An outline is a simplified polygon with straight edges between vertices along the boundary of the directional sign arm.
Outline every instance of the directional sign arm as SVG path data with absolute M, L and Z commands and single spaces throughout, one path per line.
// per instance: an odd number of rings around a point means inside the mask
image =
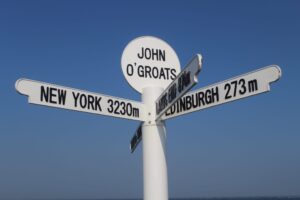
M 180 99 L 167 110 L 162 117 L 163 120 L 204 109 L 214 106 L 226 103 L 251 96 L 270 91 L 270 84 L 278 80 L 281 76 L 281 70 L 279 66 L 275 65 L 271 65 L 252 72 L 229 79 L 200 89 L 189 93 L 184 96 Z
M 198 81 L 197 74 L 201 71 L 202 65 L 202 56 L 198 53 L 187 65 L 177 76 L 172 82 L 159 97 L 156 101 L 156 120 L 159 120 L 162 115 L 181 97 L 193 87 Z
M 124 99 L 119 98 L 106 95 L 89 92 L 80 90 L 57 85 L 26 79 L 18 79 L 15 85 L 16 89 L 20 94 L 28 96 L 28 103 L 72 110 L 91 113 L 134 120 L 145 121 L 146 119 L 146 106 L 142 103 L 130 100 Z

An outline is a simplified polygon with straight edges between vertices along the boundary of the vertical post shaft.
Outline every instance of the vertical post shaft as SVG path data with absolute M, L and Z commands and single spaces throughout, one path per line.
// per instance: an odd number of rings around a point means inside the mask
M 163 91 L 163 88 L 153 87 L 155 88 L 144 88 L 142 95 L 142 100 L 145 105 L 149 108 L 149 121 L 144 122 L 142 127 L 143 139 L 143 159 L 144 193 L 144 200 L 168 200 L 168 188 L 167 171 L 166 148 L 166 131 L 164 123 L 160 121 L 155 121 L 156 110 L 155 109 L 155 101 Z

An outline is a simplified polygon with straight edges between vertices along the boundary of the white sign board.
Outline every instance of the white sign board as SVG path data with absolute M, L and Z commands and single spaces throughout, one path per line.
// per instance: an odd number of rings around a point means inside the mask
M 271 65 L 246 74 L 235 77 L 212 85 L 203 88 L 189 93 L 184 96 L 180 99 L 167 110 L 161 118 L 163 120 L 178 116 L 211 107 L 247 97 L 270 91 L 270 83 L 278 80 L 281 76 L 281 70 L 279 66 L 275 65 Z
M 200 71 L 202 66 L 202 56 L 198 53 L 187 65 L 176 78 L 165 90 L 159 97 L 156 101 L 156 119 L 158 119 L 180 98 L 195 85 L 198 81 L 197 75 Z
M 179 74 L 180 70 L 180 63 L 176 53 L 172 48 L 172 47 L 162 40 L 158 38 L 150 36 L 146 36 L 142 37 L 139 37 L 131 41 L 125 48 L 122 55 L 121 62 L 122 70 L 125 77 L 129 84 L 136 90 L 142 94 L 143 88 L 150 87 L 161 87 L 165 89 L 175 78 Z
M 116 117 L 135 120 L 144 121 L 145 119 L 146 107 L 142 103 L 134 101 L 113 97 L 101 94 L 94 93 L 71 88 L 26 79 L 18 79 L 15 86 L 17 91 L 22 94 L 28 96 L 29 100 L 29 103 L 53 107 L 85 112 Z

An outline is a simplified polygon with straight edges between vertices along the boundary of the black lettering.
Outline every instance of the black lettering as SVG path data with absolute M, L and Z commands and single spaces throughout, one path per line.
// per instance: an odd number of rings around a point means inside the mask
M 145 66 L 145 78 L 147 78 L 147 74 L 148 74 L 148 77 L 151 78 L 152 78 L 151 73 L 151 67 L 149 66 Z
M 257 90 L 258 90 L 257 81 L 255 78 L 254 80 L 248 81 L 248 88 L 249 92 L 253 92 Z
M 97 110 L 102 111 L 101 107 L 100 102 L 102 98 L 103 97 L 95 97 L 95 110 L 99 109 Z
M 126 108 L 126 112 L 128 116 L 131 116 L 133 111 L 131 103 L 127 103 Z
M 41 86 L 41 94 L 40 99 L 42 102 L 45 98 L 46 103 L 47 101 L 48 103 L 48 99 L 49 95 L 48 97 L 49 92 L 49 88 L 47 86 L 47 92 L 44 87 L 45 86 Z
M 199 92 L 198 94 L 199 104 L 199 108 L 202 104 L 202 106 L 205 106 L 204 97 L 204 93 L 203 92 Z
M 211 102 L 211 90 L 209 89 L 205 91 L 205 102 L 206 104 L 210 104 Z
M 137 54 L 138 58 L 142 59 L 144 56 L 144 48 L 142 46 L 141 51 L 142 49 L 141 54 L 141 56 L 139 53 Z
M 144 77 L 145 76 L 144 69 L 142 65 L 139 65 L 138 68 L 138 76 L 140 77 Z
M 168 92 L 168 102 L 170 103 L 175 99 L 177 95 L 176 88 L 176 83 L 174 83 L 170 88 Z
M 241 84 L 241 89 L 239 90 L 239 94 L 242 95 L 246 93 L 245 79 L 240 79 L 238 83 L 239 83 L 240 86 Z
M 166 73 L 166 79 L 169 80 L 170 79 L 170 75 L 169 74 L 170 68 L 164 68 L 164 69 Z
M 140 52 L 137 54 L 138 58 L 142 59 L 145 58 L 149 60 L 150 59 L 160 61 L 165 61 L 166 57 L 165 54 L 165 50 L 158 49 L 154 49 L 146 48 L 142 47 Z
M 170 115 L 174 114 L 176 110 L 176 104 L 174 104 L 167 110 L 166 114 L 168 117 L 167 113 Z
M 182 98 L 178 100 L 175 104 L 176 104 L 176 109 L 177 107 L 176 111 L 177 113 L 180 112 L 180 108 L 179 104 Z
M 214 87 L 216 88 L 212 88 L 212 102 L 213 104 L 215 102 L 215 98 L 217 103 L 219 100 L 219 93 L 218 86 Z
M 167 116 L 171 115 L 171 111 L 170 113 L 171 109 L 168 109 L 165 113 L 166 117 Z M 172 105 L 172 107 L 173 107 L 173 106 Z
M 112 113 L 113 111 L 113 100 L 112 99 L 108 99 L 107 104 L 108 102 L 109 106 L 107 109 L 108 112 Z
M 76 100 L 74 102 L 74 106 L 77 107 L 77 102 L 79 95 L 79 94 L 78 92 L 76 96 L 75 93 L 76 92 L 72 92 L 74 100 Z
M 191 99 L 192 97 L 192 107 L 194 108 L 198 107 L 199 104 L 198 103 L 197 92 L 196 94 L 192 94 Z
M 190 72 L 186 73 L 188 72 L 183 72 L 180 76 L 178 80 L 178 91 L 181 92 L 190 84 Z
M 166 79 L 166 77 L 164 72 L 164 68 L 159 69 L 161 70 L 160 73 L 160 77 L 159 77 L 161 80 L 162 76 L 165 81 Z
M 158 53 L 159 53 L 158 50 L 159 49 L 152 49 L 152 60 L 159 60 Z M 156 55 L 156 59 L 154 58 Z
M 126 69 L 127 75 L 132 76 L 134 72 L 134 69 L 132 64 L 128 64 Z
M 120 114 L 119 110 L 120 102 L 116 100 L 114 103 L 115 106 L 116 104 L 116 107 L 114 111 L 115 114 Z
M 185 98 L 181 98 L 180 101 L 179 105 L 180 109 L 180 111 L 185 111 L 186 109 Z
M 148 48 L 147 47 L 144 51 L 144 57 L 147 59 L 151 59 L 151 50 Z
M 153 67 L 152 70 L 152 74 L 153 78 L 158 78 L 158 76 L 159 72 L 157 71 L 159 71 L 157 67 Z
M 93 96 L 92 95 L 88 95 L 88 109 L 92 108 L 90 109 L 95 110 L 94 105 L 94 100 L 95 100 Z
M 85 108 L 87 105 L 87 97 L 83 94 L 81 94 L 80 97 L 80 104 L 81 108 Z
M 233 81 L 232 80 L 231 85 L 235 85 L 234 86 L 233 92 L 234 90 L 233 94 L 233 97 L 237 96 L 236 95 L 237 85 L 237 81 L 235 81 L 237 80 Z
M 183 89 L 184 85 L 183 87 L 183 79 L 182 81 L 183 77 L 183 75 L 182 77 L 183 73 L 178 79 L 178 92 L 180 93 Z
M 139 109 L 134 107 L 132 109 L 133 116 L 135 117 L 139 117 Z
M 191 101 L 191 97 L 189 96 L 187 96 L 185 97 L 186 101 L 186 108 L 187 110 L 191 109 L 192 105 Z
M 120 113 L 121 115 L 125 115 L 126 111 L 125 106 L 125 102 L 121 102 L 120 105 L 121 106 Z
M 61 104 L 65 105 L 66 97 L 66 95 L 67 91 L 65 90 L 58 90 L 58 101 L 61 106 Z
M 157 107 L 157 111 L 156 111 L 158 115 L 168 104 L 167 95 L 168 94 L 166 94 L 162 96 L 159 101 Z
M 231 87 L 229 83 L 226 83 L 224 87 L 225 90 L 227 90 L 225 95 L 225 99 L 229 99 L 233 96 L 229 95 L 230 89 L 230 87 Z
M 165 50 L 159 50 L 159 60 L 162 61 L 160 60 L 165 61 Z
M 172 69 L 170 70 L 171 74 L 171 78 L 173 81 L 176 77 L 176 70 L 174 69 Z
M 57 89 L 55 88 L 50 88 L 50 103 L 57 104 L 57 102 L 52 99 L 55 98 L 57 96 L 55 92 L 54 94 L 54 90 L 56 93 Z
M 191 80 L 190 72 L 189 72 L 185 74 L 184 81 L 186 87 L 190 84 Z

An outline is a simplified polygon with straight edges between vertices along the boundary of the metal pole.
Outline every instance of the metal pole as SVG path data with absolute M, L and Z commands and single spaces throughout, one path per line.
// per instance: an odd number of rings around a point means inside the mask
M 165 127 L 164 122 L 160 121 L 155 122 L 155 101 L 163 91 L 163 88 L 155 87 L 144 88 L 142 95 L 142 100 L 144 104 L 148 106 L 149 110 L 149 120 L 143 123 L 142 130 L 143 136 L 143 159 L 144 193 L 144 200 L 168 200 L 168 184 L 167 175 L 166 146 L 166 131 Z

